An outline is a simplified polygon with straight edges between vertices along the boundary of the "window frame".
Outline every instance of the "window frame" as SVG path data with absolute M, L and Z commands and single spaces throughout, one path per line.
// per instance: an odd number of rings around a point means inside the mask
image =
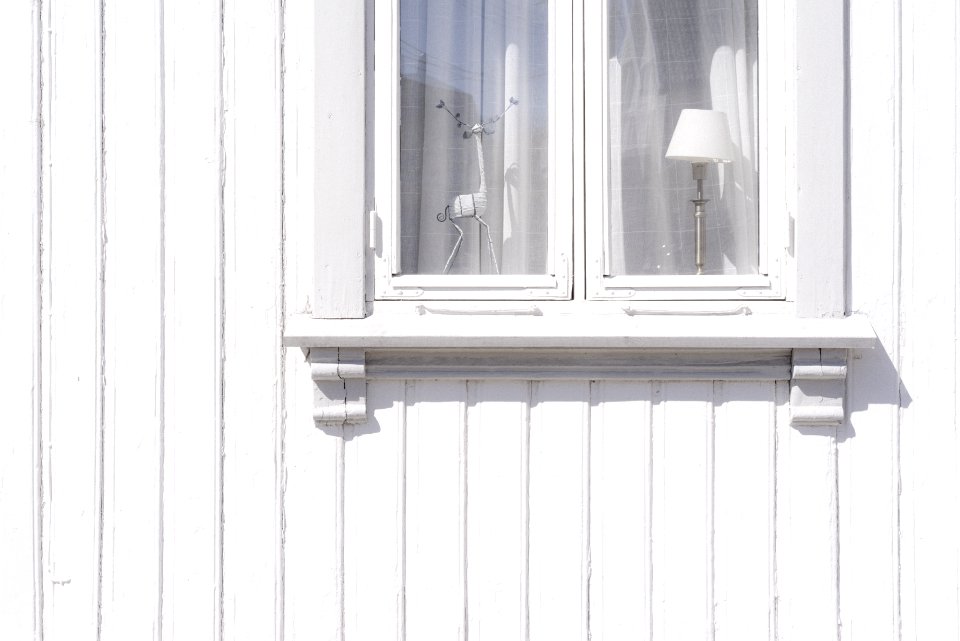
M 387 35 L 375 38 L 374 50 L 375 60 L 382 63 L 375 66 L 375 134 L 378 144 L 376 151 L 374 188 L 376 221 L 373 227 L 374 300 L 566 300 L 571 298 L 573 277 L 573 205 L 574 201 L 573 136 L 557 135 L 566 128 L 572 133 L 574 125 L 574 91 L 572 74 L 561 73 L 564 61 L 575 64 L 573 40 L 576 0 L 554 0 L 550 19 L 550 78 L 554 99 L 549 106 L 550 122 L 551 165 L 549 179 L 547 274 L 522 275 L 478 275 L 400 274 L 399 220 L 400 214 L 400 176 L 399 139 L 400 135 L 399 0 L 389 0 L 378 5 L 375 17 L 375 33 Z M 559 216 L 562 209 L 569 209 L 569 215 Z
M 783 93 L 768 90 L 775 86 L 784 86 L 785 56 L 769 49 L 769 42 L 784 42 L 784 2 L 758 1 L 760 91 L 759 96 L 760 177 L 758 275 L 629 275 L 605 276 L 607 226 L 606 75 L 604 60 L 607 3 L 562 0 L 554 10 L 551 25 L 556 103 L 552 125 L 554 184 L 552 205 L 548 209 L 551 242 L 547 275 L 510 276 L 399 275 L 399 0 L 390 0 L 387 11 L 379 10 L 375 16 L 375 33 L 388 34 L 375 40 L 374 59 L 387 62 L 375 66 L 375 95 L 389 98 L 374 101 L 376 141 L 375 178 L 376 220 L 371 230 L 374 275 L 373 300 L 532 300 L 544 299 L 629 300 L 699 300 L 788 299 L 784 276 L 790 260 L 785 188 L 784 117 L 788 106 Z M 580 141 L 555 135 L 564 129 L 584 135 Z M 566 121 L 568 101 L 580 107 L 572 121 Z M 563 59 L 570 62 L 569 74 L 563 74 Z M 558 18 L 568 12 L 569 26 Z M 560 172 L 565 165 L 573 165 L 571 172 Z M 562 37 L 566 28 L 571 31 L 569 40 Z M 571 201 L 570 209 L 556 205 Z
M 789 264 L 782 275 L 786 300 L 748 301 L 752 310 L 764 309 L 781 318 L 835 318 L 845 316 L 847 260 L 846 141 L 845 12 L 832 0 L 776 0 L 784 6 L 784 101 L 793 108 L 785 119 L 784 163 Z M 314 171 L 310 179 L 314 188 L 314 253 L 315 294 L 308 313 L 317 319 L 365 318 L 381 307 L 385 313 L 400 301 L 372 301 L 373 285 L 372 262 L 379 219 L 366 217 L 374 209 L 373 178 L 377 147 L 373 114 L 376 95 L 372 86 L 375 3 L 369 0 L 334 13 L 317 11 L 312 38 L 315 56 Z M 583 225 L 574 226 L 574 303 L 585 299 L 584 255 L 576 249 L 585 245 Z M 708 312 L 720 301 L 663 301 L 655 312 L 685 314 L 701 308 Z M 575 130 L 575 146 L 582 145 L 583 131 Z M 574 313 L 586 315 L 589 305 L 577 305 Z M 575 211 L 582 200 L 582 193 L 575 192 Z M 477 303 L 470 308 L 482 313 L 485 305 Z M 583 76 L 574 79 L 575 88 L 582 85 Z M 574 48 L 583 45 L 574 35 Z M 641 300 L 634 307 L 646 307 Z
M 786 97 L 786 92 L 773 89 L 786 87 L 786 66 L 789 42 L 784 33 L 786 3 L 780 0 L 758 0 L 758 189 L 758 273 L 754 275 L 607 275 L 609 224 L 609 192 L 606 186 L 609 169 L 608 140 L 608 68 L 606 61 L 608 2 L 584 3 L 584 49 L 585 67 L 596 71 L 585 74 L 585 140 L 589 142 L 585 149 L 586 255 L 587 300 L 785 300 L 790 297 L 784 274 L 790 267 L 786 153 L 785 146 L 789 133 L 787 128 L 792 104 Z M 677 212 L 677 216 L 692 214 L 692 210 Z
M 749 357 L 771 349 L 791 349 L 791 423 L 802 428 L 834 427 L 844 422 L 845 377 L 850 350 L 875 347 L 877 338 L 867 317 L 846 314 L 847 243 L 846 68 L 846 26 L 844 5 L 833 0 L 781 0 L 785 8 L 785 93 L 791 109 L 785 128 L 786 210 L 791 237 L 790 252 L 795 272 L 785 277 L 794 293 L 787 300 L 730 301 L 710 300 L 639 301 L 584 300 L 584 255 L 574 253 L 575 300 L 480 302 L 469 300 L 423 303 L 416 300 L 371 302 L 370 241 L 378 236 L 366 215 L 373 210 L 372 174 L 376 147 L 368 133 L 373 131 L 373 0 L 339 6 L 337 12 L 317 11 L 313 25 L 291 25 L 291 40 L 311 42 L 315 59 L 312 91 L 303 90 L 291 121 L 296 163 L 285 175 L 291 194 L 313 191 L 313 212 L 297 205 L 290 209 L 293 220 L 303 216 L 314 224 L 295 225 L 302 235 L 294 238 L 295 265 L 312 236 L 315 281 L 314 299 L 283 323 L 283 345 L 302 348 L 311 364 L 315 417 L 319 424 L 338 425 L 367 421 L 365 358 L 406 350 L 405 377 L 430 372 L 430 355 L 444 348 L 466 350 L 486 368 L 504 349 L 517 350 L 519 360 L 535 366 L 537 349 L 561 350 L 564 359 L 588 363 L 603 377 L 608 371 L 590 350 L 613 350 L 619 359 L 666 349 L 677 357 L 682 377 L 698 377 L 707 373 L 684 355 L 727 350 Z M 574 228 L 575 241 L 584 241 L 583 224 Z M 575 130 L 574 145 L 583 145 L 583 129 Z M 313 128 L 295 116 L 303 113 L 312 118 Z M 584 195 L 575 191 L 575 210 Z M 582 87 L 582 74 L 573 83 Z

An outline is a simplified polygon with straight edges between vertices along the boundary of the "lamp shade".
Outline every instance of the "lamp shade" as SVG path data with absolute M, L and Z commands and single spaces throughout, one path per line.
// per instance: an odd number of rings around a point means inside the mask
M 723 112 L 712 110 L 684 109 L 681 113 L 666 153 L 666 159 L 684 160 L 696 163 L 719 162 L 732 162 L 734 154 L 730 138 L 729 127 L 726 116 Z

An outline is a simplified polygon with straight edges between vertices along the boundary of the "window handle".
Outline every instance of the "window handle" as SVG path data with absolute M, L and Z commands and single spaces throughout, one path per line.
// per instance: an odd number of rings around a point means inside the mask
M 688 311 L 676 309 L 675 310 L 665 309 L 636 309 L 629 307 L 623 307 L 622 310 L 629 316 L 640 316 L 647 315 L 654 316 L 658 315 L 671 316 L 722 316 L 751 315 L 752 311 L 748 306 L 743 305 L 733 308 L 714 310 L 696 310 Z
M 460 309 L 429 307 L 421 304 L 416 306 L 416 310 L 419 315 L 433 314 L 434 315 L 462 315 L 466 316 L 505 315 L 515 316 L 519 315 L 536 316 L 542 316 L 543 313 L 538 306 L 531 306 L 524 308 L 502 309 Z

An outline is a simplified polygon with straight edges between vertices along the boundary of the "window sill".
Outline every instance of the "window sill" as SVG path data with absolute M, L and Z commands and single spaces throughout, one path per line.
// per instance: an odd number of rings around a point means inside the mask
M 786 313 L 788 306 L 766 303 L 761 309 L 782 313 L 753 314 L 748 307 L 707 306 L 695 309 L 675 305 L 667 309 L 609 304 L 581 306 L 568 301 L 554 305 L 542 301 L 524 306 L 505 304 L 499 309 L 485 308 L 479 311 L 475 304 L 414 305 L 403 303 L 378 306 L 378 312 L 364 319 L 326 320 L 298 314 L 287 321 L 283 344 L 305 349 L 315 387 L 315 419 L 318 425 L 332 427 L 367 421 L 366 384 L 369 378 L 447 378 L 470 379 L 500 378 L 542 380 L 559 378 L 655 380 L 789 380 L 791 423 L 800 428 L 835 428 L 846 420 L 844 402 L 849 350 L 875 347 L 877 338 L 867 318 L 857 316 L 829 319 L 802 319 Z
M 531 305 L 475 312 L 464 306 L 401 305 L 394 311 L 379 311 L 363 319 L 318 319 L 299 314 L 288 319 L 283 340 L 285 345 L 306 348 L 404 349 L 413 348 L 464 348 L 729 349 L 857 349 L 874 347 L 876 336 L 868 320 L 857 316 L 827 319 L 807 319 L 781 314 L 750 314 L 745 306 L 684 313 L 632 306 L 608 305 L 602 313 L 553 312 L 553 306 L 539 302 Z

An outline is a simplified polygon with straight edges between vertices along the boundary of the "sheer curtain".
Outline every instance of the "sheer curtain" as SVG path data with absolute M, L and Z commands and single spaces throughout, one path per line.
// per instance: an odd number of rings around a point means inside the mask
M 474 195 L 480 191 L 480 169 L 475 136 L 463 137 L 472 124 L 491 121 L 509 105 L 512 97 L 518 102 L 498 121 L 489 125 L 482 139 L 487 205 L 482 219 L 489 225 L 493 256 L 484 229 L 474 218 L 455 219 L 465 237 L 448 270 L 452 274 L 493 274 L 498 266 L 502 274 L 545 274 L 548 248 L 547 193 L 549 178 L 549 20 L 549 3 L 502 0 L 401 0 L 400 63 L 401 273 L 441 274 L 460 235 L 450 221 L 440 221 L 437 217 L 461 195 Z M 442 102 L 449 111 L 436 107 Z
M 608 274 L 695 274 L 692 198 L 694 189 L 689 162 L 664 160 L 665 151 L 682 108 L 716 109 L 726 113 L 737 157 L 731 164 L 709 166 L 706 180 L 707 216 L 707 248 L 705 274 L 748 274 L 757 272 L 758 254 L 757 29 L 756 0 L 607 0 L 608 156 Z

